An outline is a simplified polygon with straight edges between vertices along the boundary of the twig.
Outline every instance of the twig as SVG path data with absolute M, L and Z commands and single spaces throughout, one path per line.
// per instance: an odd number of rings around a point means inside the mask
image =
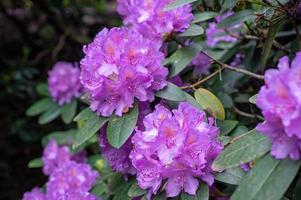
M 233 108 L 236 113 L 242 116 L 255 119 L 259 119 L 263 121 L 264 119 L 262 116 L 255 114 L 246 113 L 246 112 L 240 110 L 236 107 L 234 105 L 234 108 Z
M 202 79 L 199 81 L 191 85 L 179 87 L 182 89 L 185 89 L 194 88 L 199 85 L 200 85 L 205 82 L 209 80 L 222 71 L 224 68 L 220 67 L 222 68 L 220 68 L 214 72 L 203 79 Z

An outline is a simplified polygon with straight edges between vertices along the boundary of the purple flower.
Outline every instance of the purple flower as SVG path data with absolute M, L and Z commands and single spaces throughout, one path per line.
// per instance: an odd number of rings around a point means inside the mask
M 48 89 L 54 101 L 58 102 L 59 105 L 62 105 L 66 103 L 70 103 L 73 97 L 78 97 L 80 96 L 82 92 L 82 88 L 79 77 L 80 75 L 80 70 L 71 63 L 65 62 L 58 62 L 54 65 L 52 70 L 48 72 Z
M 238 53 L 236 54 L 235 55 L 235 56 L 233 60 L 231 61 L 230 65 L 233 66 L 237 66 L 241 64 L 245 56 L 244 54 Z
M 157 105 L 154 112 L 146 116 L 143 122 L 145 127 L 144 131 L 140 130 L 136 130 L 136 132 L 132 139 L 134 147 L 130 155 L 131 162 L 137 171 L 137 178 L 139 186 L 144 189 L 149 189 L 156 194 L 163 180 L 167 180 L 166 191 L 168 197 L 173 197 L 178 195 L 182 190 L 194 196 L 199 185 L 199 179 L 211 186 L 214 180 L 212 173 L 211 164 L 223 148 L 217 138 L 219 132 L 218 128 L 214 126 L 214 119 L 209 117 L 206 121 L 206 113 L 191 106 L 187 103 L 180 103 L 178 109 L 171 111 L 161 105 Z
M 196 76 L 198 76 L 202 74 L 208 74 L 209 72 L 209 68 L 212 61 L 211 60 L 208 56 L 202 53 L 201 53 L 193 59 L 191 63 L 191 64 L 195 66 L 193 74 Z
M 23 198 L 22 200 L 46 200 L 45 198 L 45 194 L 43 193 L 42 192 L 40 188 L 34 187 L 36 188 L 33 188 L 31 192 L 28 192 L 24 193 Z
M 154 101 L 154 91 L 162 89 L 166 84 L 165 78 L 168 72 L 166 68 L 162 66 L 164 55 L 159 51 L 159 47 L 150 40 L 146 39 L 140 34 L 128 28 L 114 28 L 110 30 L 105 29 L 98 34 L 92 43 L 83 48 L 85 56 L 81 61 L 81 82 L 89 94 L 91 99 L 91 103 L 90 108 L 98 114 L 105 116 L 110 116 L 115 110 L 115 114 L 119 116 L 133 106 L 135 97 L 140 101 Z
M 300 159 L 301 133 L 300 134 L 301 126 L 301 84 L 301 53 L 300 51 L 290 65 L 288 57 L 284 57 L 279 60 L 278 69 L 271 69 L 266 71 L 265 76 L 265 85 L 261 88 L 256 101 L 257 105 L 261 109 L 265 119 L 265 121 L 257 126 L 257 129 L 268 136 L 272 140 L 271 154 L 278 159 L 282 159 L 288 156 L 292 159 L 296 160 Z
M 61 147 L 59 147 L 55 140 L 51 140 L 48 144 L 44 150 L 42 159 L 43 161 L 43 171 L 45 175 L 49 175 L 57 168 L 65 164 L 65 163 L 70 161 L 70 155 L 69 150 L 67 146 Z
M 209 23 L 209 26 L 206 31 L 206 42 L 209 47 L 213 47 L 217 46 L 220 42 L 236 42 L 237 40 L 236 38 L 230 35 L 223 29 L 218 28 L 218 23 L 222 21 L 228 17 L 234 14 L 233 12 L 228 12 L 224 14 L 216 17 L 215 20 L 217 22 L 213 22 Z M 242 28 L 241 27 L 241 24 L 237 24 L 239 25 L 235 25 L 232 27 L 228 27 L 227 30 L 228 31 L 232 33 L 234 35 L 238 33 L 238 29 Z
M 58 168 L 50 175 L 49 180 L 46 187 L 47 191 L 46 197 L 50 199 L 59 199 L 64 197 L 71 200 L 71 195 L 78 196 L 82 197 L 82 198 L 87 200 L 90 195 L 88 192 L 92 187 L 95 182 L 98 175 L 96 171 L 92 170 L 88 164 L 77 163 L 73 161 L 69 161 L 63 166 Z
M 189 26 L 193 18 L 191 6 L 189 5 L 185 5 L 176 9 L 169 11 L 164 11 L 165 6 L 174 0 L 147 0 L 143 1 L 135 0 L 117 0 L 118 4 L 118 11 L 124 18 L 124 23 L 131 26 L 142 34 L 146 37 L 155 38 L 160 40 L 164 36 L 173 32 L 184 32 Z
M 125 174 L 130 174 L 132 175 L 136 173 L 136 171 L 131 162 L 129 158 L 129 155 L 133 148 L 133 146 L 131 142 L 131 137 L 118 149 L 115 148 L 110 145 L 107 140 L 106 135 L 106 127 L 105 127 L 100 130 L 100 142 L 101 152 L 108 162 L 108 163 L 112 169 L 118 172 Z M 137 127 L 141 129 L 144 127 L 142 122 L 144 117 L 151 112 L 149 103 L 145 102 L 140 102 L 139 105 L 139 114 L 137 123 Z

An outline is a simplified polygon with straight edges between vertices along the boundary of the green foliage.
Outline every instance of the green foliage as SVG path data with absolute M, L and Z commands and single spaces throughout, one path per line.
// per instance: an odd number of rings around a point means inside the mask
M 200 185 L 196 195 L 194 196 L 189 195 L 185 193 L 182 193 L 181 196 L 181 200 L 209 200 L 209 189 L 207 184 L 201 183 L 200 184 Z
M 155 94 L 156 96 L 161 98 L 164 99 L 174 101 L 184 101 L 186 100 L 186 96 L 184 92 L 178 87 L 172 83 L 168 82 L 166 87 L 162 90 L 161 90 Z
M 74 99 L 71 103 L 67 104 L 66 104 L 62 107 L 61 114 L 62 119 L 64 123 L 69 124 L 73 119 L 76 113 L 77 103 L 76 99 L 75 101 Z
M 169 11 L 177 8 L 190 3 L 197 1 L 198 0 L 176 0 L 174 1 L 165 7 L 164 11 Z
M 116 148 L 120 148 L 127 140 L 131 135 L 132 134 L 135 127 L 136 127 L 138 116 L 139 111 L 138 110 L 138 105 L 135 105 L 129 112 L 125 114 L 121 117 L 116 116 L 112 116 L 109 121 L 107 129 L 107 137 L 108 141 L 112 146 Z

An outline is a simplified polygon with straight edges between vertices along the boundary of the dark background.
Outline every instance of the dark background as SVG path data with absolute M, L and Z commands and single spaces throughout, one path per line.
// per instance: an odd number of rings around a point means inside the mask
M 57 130 L 66 129 L 66 125 L 62 124 L 59 119 L 50 125 L 39 126 L 37 122 L 37 118 L 30 118 L 25 116 L 26 109 L 39 98 L 36 92 L 36 85 L 47 80 L 47 71 L 58 61 L 63 61 L 78 62 L 82 57 L 82 46 L 90 42 L 94 35 L 105 26 L 109 27 L 118 26 L 121 22 L 119 17 L 115 11 L 115 1 L 101 0 L 0 0 L 0 131 L 0 199 L 10 200 L 21 199 L 24 192 L 30 190 L 35 186 L 42 186 L 46 179 L 41 170 L 42 169 L 30 169 L 27 167 L 28 161 L 41 156 L 42 148 L 40 141 L 42 136 L 52 131 Z

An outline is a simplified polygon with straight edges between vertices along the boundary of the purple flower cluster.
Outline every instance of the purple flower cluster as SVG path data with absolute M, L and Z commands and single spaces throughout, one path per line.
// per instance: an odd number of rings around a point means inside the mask
M 191 6 L 189 5 L 185 5 L 176 9 L 169 11 L 164 11 L 164 8 L 170 3 L 174 0 L 146 0 L 142 1 L 136 0 L 117 0 L 118 4 L 118 8 L 117 9 L 120 15 L 124 16 L 124 23 L 131 26 L 139 32 L 146 37 L 161 39 L 164 36 L 173 32 L 184 32 L 189 26 L 193 18 Z
M 206 42 L 209 47 L 213 47 L 217 46 L 220 42 L 236 42 L 237 40 L 238 39 L 228 34 L 224 29 L 218 28 L 218 23 L 222 21 L 228 17 L 234 14 L 233 12 L 228 12 L 223 15 L 217 16 L 215 19 L 216 22 L 213 22 L 209 23 L 209 26 L 206 31 Z M 227 32 L 228 31 L 235 35 L 241 27 L 241 24 L 237 24 L 232 27 L 227 28 Z
M 167 182 L 165 189 L 168 197 L 173 197 L 178 195 L 182 190 L 194 196 L 199 185 L 199 178 L 211 186 L 214 180 L 212 173 L 211 165 L 213 161 L 223 148 L 217 138 L 219 132 L 218 128 L 214 126 L 214 119 L 209 117 L 207 123 L 205 112 L 199 110 L 191 106 L 187 103 L 180 103 L 178 109 L 171 111 L 161 105 L 156 106 L 155 111 L 145 117 L 143 122 L 145 127 L 144 131 L 137 130 L 132 139 L 134 146 L 130 156 L 133 165 L 137 171 L 137 178 L 139 186 L 144 189 L 150 188 L 152 193 L 156 194 L 161 185 L 162 181 L 166 178 Z
M 294 160 L 300 159 L 301 139 L 301 85 L 301 53 L 300 51 L 290 65 L 289 57 L 284 57 L 279 60 L 278 69 L 271 69 L 266 71 L 265 76 L 265 85 L 261 88 L 256 101 L 257 105 L 261 109 L 265 119 L 265 121 L 257 126 L 257 129 L 268 136 L 272 142 L 271 153 L 275 158 L 280 159 L 286 158 L 288 156 Z
M 46 175 L 49 175 L 49 180 L 46 185 L 46 193 L 41 192 L 41 189 L 35 188 L 30 192 L 25 193 L 22 200 L 55 200 L 59 199 L 72 200 L 99 200 L 97 197 L 89 193 L 89 191 L 92 187 L 95 182 L 98 175 L 96 171 L 92 170 L 88 164 L 76 162 L 70 158 L 72 158 L 67 147 L 59 147 L 53 139 L 47 146 L 44 151 L 43 158 L 43 163 L 44 165 L 43 170 Z
M 82 88 L 79 77 L 80 77 L 80 70 L 71 63 L 65 62 L 57 62 L 54 66 L 52 70 L 48 72 L 48 89 L 54 101 L 58 102 L 59 105 L 62 105 L 66 103 L 70 103 L 73 97 L 78 97 L 80 96 L 82 92 Z
M 91 109 L 97 113 L 106 116 L 110 116 L 115 110 L 115 114 L 119 116 L 133 106 L 135 97 L 140 101 L 154 101 L 154 91 L 162 89 L 166 84 L 165 80 L 168 70 L 161 65 L 165 55 L 159 51 L 159 47 L 150 40 L 146 39 L 140 34 L 132 29 L 124 28 L 112 28 L 111 30 L 105 29 L 98 33 L 93 42 L 83 48 L 85 56 L 81 61 L 81 81 L 84 87 L 89 94 L 91 99 Z

